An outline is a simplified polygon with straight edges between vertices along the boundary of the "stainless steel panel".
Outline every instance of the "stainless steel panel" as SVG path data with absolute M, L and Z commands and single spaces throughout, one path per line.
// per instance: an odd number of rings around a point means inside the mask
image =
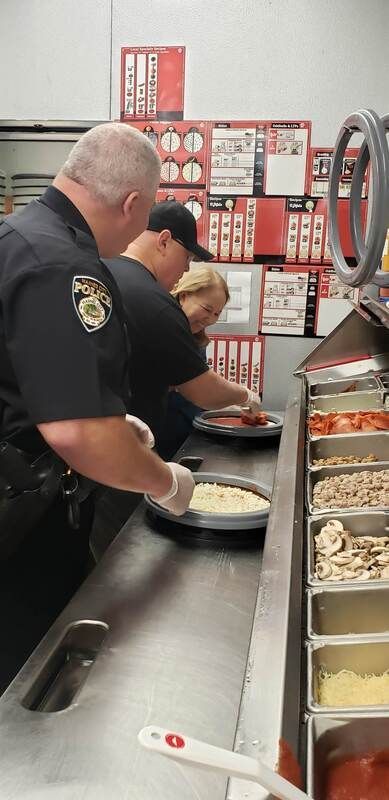
M 323 467 L 316 470 L 310 470 L 307 475 L 307 502 L 310 515 L 314 515 L 318 513 L 323 514 L 331 511 L 334 512 L 360 509 L 362 507 L 356 506 L 352 506 L 340 509 L 334 508 L 323 508 L 319 509 L 313 506 L 313 487 L 320 481 L 327 477 L 333 477 L 338 475 L 358 473 L 366 471 L 371 472 L 375 472 L 389 469 L 389 461 L 369 464 L 344 465 L 329 467 Z M 375 508 L 384 509 L 389 508 L 389 502 L 388 505 L 376 507 L 366 507 L 366 511 L 374 510 Z
M 339 412 L 374 410 L 381 410 L 384 408 L 383 399 L 383 393 L 379 391 L 373 391 L 371 392 L 360 392 L 341 394 L 328 397 L 319 397 L 312 399 L 310 403 L 309 412 L 312 413 L 319 411 L 326 413 L 334 411 Z
M 319 514 L 307 519 L 307 579 L 308 585 L 315 587 L 332 587 L 337 588 L 351 586 L 356 586 L 352 581 L 332 582 L 321 581 L 314 577 L 315 570 L 314 537 L 320 533 L 321 528 L 325 526 L 326 522 L 331 519 L 336 519 L 342 522 L 345 529 L 351 531 L 352 535 L 359 536 L 369 535 L 378 537 L 389 535 L 389 514 L 384 512 L 367 510 L 353 513 L 333 512 L 325 514 Z M 381 579 L 377 581 L 372 581 L 372 585 L 389 586 L 389 582 Z
M 389 330 L 381 324 L 372 324 L 368 319 L 364 319 L 355 309 L 327 336 L 297 368 L 296 372 L 301 372 L 333 368 L 333 378 L 343 378 L 349 375 L 364 374 L 371 371 L 388 370 L 387 359 L 389 351 Z M 311 378 L 311 382 L 316 382 L 322 378 L 319 374 Z
M 128 800 L 129 796 L 142 800 L 191 800 L 195 797 L 225 800 L 227 782 L 223 776 L 197 769 L 184 768 L 141 750 L 136 737 L 142 726 L 155 722 L 232 750 L 236 730 L 261 569 L 261 539 L 254 533 L 226 537 L 216 532 L 195 531 L 153 519 L 142 503 L 0 700 L 0 800 L 15 800 L 18 796 L 80 800 Z M 109 626 L 109 631 L 87 679 L 70 708 L 58 713 L 44 714 L 24 709 L 21 701 L 60 642 L 68 626 L 81 619 L 100 620 Z M 195 433 L 188 441 L 179 455 L 203 458 L 203 470 L 243 475 L 250 479 L 271 483 L 277 455 L 275 442 L 222 442 Z
M 302 457 L 296 459 L 296 453 L 303 454 L 305 430 L 304 419 L 304 389 L 297 380 L 292 381 L 279 453 L 271 507 L 266 535 L 260 585 L 255 613 L 234 749 L 244 754 L 263 759 L 269 767 L 274 768 L 278 761 L 280 737 L 284 738 L 297 754 L 299 744 L 301 660 L 301 602 L 302 588 L 301 575 L 302 553 L 304 465 Z M 267 792 L 259 786 L 245 781 L 233 779 L 226 796 L 232 800 L 264 800 L 269 797 Z
M 349 670 L 361 675 L 372 674 L 381 674 L 389 669 L 389 636 L 384 640 L 371 636 L 368 640 L 352 641 L 344 641 L 336 643 L 307 643 L 307 710 L 314 713 L 326 713 L 339 712 L 344 714 L 348 712 L 363 713 L 376 713 L 380 711 L 389 713 L 389 703 L 375 706 L 361 705 L 342 707 L 320 705 L 318 701 L 318 685 L 319 675 L 322 668 L 331 673 L 337 673 L 342 670 Z
M 308 637 L 312 639 L 323 639 L 327 637 L 334 639 L 338 637 L 368 636 L 372 634 L 389 635 L 389 587 L 380 586 L 379 581 L 342 589 L 332 588 L 321 588 L 307 591 L 307 627 Z
M 336 396 L 344 392 L 348 394 L 352 394 L 355 392 L 365 392 L 371 390 L 378 390 L 380 386 L 377 378 L 373 376 L 365 377 L 356 376 L 355 378 L 351 377 L 340 380 L 334 380 L 329 378 L 327 382 L 313 383 L 310 385 L 309 392 L 311 398 L 314 398 L 328 396 Z M 355 385 L 355 389 L 350 392 L 350 387 Z
M 346 456 L 353 455 L 361 457 L 365 457 L 371 454 L 375 455 L 379 461 L 389 461 L 389 433 L 381 432 L 377 431 L 359 436 L 354 434 L 348 436 L 344 435 L 335 435 L 317 438 L 307 443 L 307 466 L 311 469 L 316 470 L 320 468 L 313 465 L 314 459 L 328 458 L 334 456 Z
M 389 718 L 382 716 L 359 716 L 355 715 L 347 717 L 341 715 L 333 716 L 320 715 L 309 717 L 307 724 L 307 779 L 306 790 L 309 796 L 313 797 L 317 800 L 326 800 L 326 796 L 324 791 L 326 770 L 333 760 L 374 751 L 387 750 L 389 738 Z
M 296 370 L 294 374 L 302 375 L 308 386 L 320 383 L 327 383 L 328 381 L 353 380 L 358 376 L 362 379 L 375 376 L 379 380 L 379 374 L 383 372 L 387 372 L 389 368 L 389 353 L 384 353 L 385 343 L 381 341 L 380 348 L 382 351 L 378 354 L 378 348 L 375 354 L 358 361 L 348 361 L 341 358 L 338 363 L 334 360 L 330 363 L 323 363 L 316 368 L 300 369 Z

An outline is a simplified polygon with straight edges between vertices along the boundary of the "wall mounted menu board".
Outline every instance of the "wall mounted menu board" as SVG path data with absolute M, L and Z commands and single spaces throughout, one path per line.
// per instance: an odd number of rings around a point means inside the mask
M 329 179 L 330 171 L 332 163 L 334 148 L 317 148 L 311 148 L 308 169 L 308 193 L 313 197 L 326 197 L 328 193 Z M 345 152 L 339 184 L 339 190 L 338 194 L 339 198 L 350 198 L 351 183 L 355 165 L 359 152 L 359 148 L 347 148 Z M 362 190 L 362 197 L 366 198 L 368 194 L 369 176 L 369 168 L 366 172 Z
M 286 266 L 265 266 L 263 276 L 262 295 L 260 317 L 260 331 L 264 334 L 278 334 L 292 336 L 315 336 L 315 331 L 319 282 L 319 273 L 318 269 L 307 267 L 291 267 Z
M 284 242 L 285 198 L 265 198 L 237 197 L 209 195 L 208 199 L 207 240 L 205 245 L 218 261 L 245 262 L 253 261 L 255 256 L 282 256 L 284 252 Z
M 265 195 L 274 195 L 303 194 L 305 190 L 307 161 L 309 154 L 311 123 L 306 121 L 273 121 L 267 123 L 267 139 L 265 181 Z
M 207 348 L 207 362 L 209 367 L 226 379 L 241 384 L 258 393 L 262 391 L 263 381 L 264 347 L 264 338 L 260 336 L 245 336 L 211 335 L 211 340 Z
M 154 119 L 183 120 L 184 100 L 185 46 L 174 47 L 152 46 L 150 47 L 123 47 L 121 51 L 121 120 Z
M 322 199 L 302 197 L 289 197 L 286 201 L 285 242 L 283 250 L 286 262 L 295 263 L 332 263 L 328 234 L 328 221 L 327 198 Z M 347 257 L 354 257 L 354 252 L 349 221 L 349 200 L 341 199 L 338 203 L 337 209 L 340 239 L 343 253 Z M 365 231 L 367 218 L 367 200 L 363 199 L 361 203 L 361 220 L 362 230 Z
M 171 186 L 185 188 L 192 186 L 205 188 L 206 184 L 208 163 L 208 123 L 201 121 L 177 121 L 173 123 L 157 121 L 147 123 L 134 121 L 129 124 L 141 131 L 150 140 L 157 150 L 161 158 L 161 186 Z
M 326 336 L 353 310 L 350 301 L 357 302 L 359 297 L 359 290 L 344 284 L 340 281 L 333 267 L 311 265 L 302 267 L 285 265 L 281 266 L 270 266 L 266 265 L 263 273 L 260 315 L 260 333 L 265 334 L 273 334 L 293 336 Z
M 316 336 L 326 336 L 353 310 L 350 301 L 357 302 L 359 298 L 360 290 L 356 288 L 343 284 L 338 277 L 333 267 L 323 267 L 320 271 L 319 298 L 316 328 Z
M 210 137 L 210 194 L 222 195 L 251 196 L 301 194 L 305 193 L 307 158 L 308 158 L 311 126 L 309 121 L 259 121 L 253 122 L 243 121 L 213 122 Z

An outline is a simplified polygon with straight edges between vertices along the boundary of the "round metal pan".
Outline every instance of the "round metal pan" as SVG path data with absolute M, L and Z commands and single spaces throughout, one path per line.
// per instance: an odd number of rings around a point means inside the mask
M 205 512 L 192 510 L 188 510 L 184 515 L 178 517 L 161 507 L 146 494 L 145 500 L 150 509 L 158 516 L 178 524 L 198 528 L 228 531 L 257 529 L 267 526 L 270 507 L 256 511 L 230 514 Z M 217 483 L 254 491 L 270 501 L 272 490 L 270 486 L 251 479 L 238 476 L 212 473 L 199 472 L 192 474 L 196 483 Z
M 213 419 L 223 417 L 229 417 L 236 418 L 241 416 L 240 410 L 206 411 L 194 418 L 193 425 L 196 429 L 209 434 L 228 436 L 239 438 L 263 438 L 261 437 L 280 435 L 282 430 L 283 422 L 282 417 L 272 412 L 265 412 L 268 418 L 268 424 L 261 426 L 257 426 L 237 427 L 217 424 L 213 424 Z

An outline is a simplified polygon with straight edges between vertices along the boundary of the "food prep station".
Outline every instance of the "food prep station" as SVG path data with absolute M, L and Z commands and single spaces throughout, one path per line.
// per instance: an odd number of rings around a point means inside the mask
M 309 415 L 325 397 L 336 409 L 359 408 L 357 396 L 367 399 L 373 409 L 384 410 L 389 387 L 389 331 L 381 320 L 368 320 L 355 309 L 330 337 L 324 340 L 299 368 L 293 380 L 281 438 L 268 436 L 239 438 L 196 429 L 176 457 L 199 475 L 219 475 L 239 486 L 265 487 L 274 484 L 267 530 L 230 526 L 212 530 L 203 519 L 195 527 L 156 515 L 151 503 L 141 504 L 0 700 L 0 800 L 43 798 L 86 800 L 126 800 L 134 795 L 139 800 L 204 800 L 264 800 L 269 796 L 258 785 L 190 767 L 181 766 L 140 749 L 136 734 L 146 725 L 155 724 L 262 760 L 273 768 L 278 762 L 280 739 L 287 741 L 300 760 L 308 792 L 317 800 L 324 800 L 321 774 L 335 753 L 347 753 L 385 745 L 389 737 L 389 706 L 326 707 L 319 703 L 318 680 L 323 666 L 331 672 L 352 668 L 356 673 L 384 672 L 389 666 L 389 579 L 320 581 L 316 575 L 314 538 L 329 520 L 338 519 L 353 536 L 389 537 L 389 507 L 315 509 L 312 503 L 312 488 L 322 475 L 389 469 L 389 431 L 310 437 L 307 426 Z M 371 455 L 378 461 L 316 468 L 314 459 Z
M 389 482 L 386 483 L 385 500 L 379 506 L 369 505 L 371 494 L 363 505 L 342 505 L 338 489 L 330 508 L 318 508 L 313 501 L 313 491 L 319 480 L 352 473 L 358 480 L 363 472 L 373 474 L 389 468 L 389 430 L 312 436 L 307 428 L 306 447 L 306 483 L 305 558 L 303 572 L 304 587 L 302 652 L 303 657 L 302 718 L 301 752 L 305 752 L 306 792 L 317 800 L 325 800 L 329 770 L 347 758 L 354 758 L 373 751 L 387 751 L 389 738 L 389 703 L 367 704 L 362 692 L 356 693 L 352 704 L 348 699 L 329 702 L 321 694 L 320 683 L 323 675 L 336 676 L 354 673 L 358 676 L 383 675 L 389 668 L 389 574 L 385 572 L 389 534 Z M 306 389 L 307 419 L 311 413 L 348 412 L 372 410 L 383 412 L 388 408 L 387 364 L 389 357 L 388 321 L 381 317 L 381 327 L 376 318 L 362 319 L 356 313 L 347 318 L 344 325 L 322 344 L 302 368 Z M 319 565 L 330 561 L 321 532 L 330 530 L 331 520 L 343 527 L 335 532 L 333 561 L 338 564 L 336 573 L 318 569 Z M 339 364 L 325 370 L 309 371 L 324 356 L 331 364 L 331 350 Z M 337 533 L 343 539 L 341 551 L 335 540 Z M 353 574 L 349 564 L 359 567 Z M 359 347 L 361 358 L 356 358 Z

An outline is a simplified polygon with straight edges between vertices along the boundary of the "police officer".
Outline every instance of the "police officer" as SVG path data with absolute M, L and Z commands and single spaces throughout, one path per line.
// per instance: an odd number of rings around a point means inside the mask
M 39 200 L 33 200 L 21 213 L 8 216 L 0 226 L 0 407 L 1 437 L 18 450 L 13 452 L 27 464 L 37 463 L 49 453 L 49 476 L 53 471 L 60 481 L 52 503 L 37 520 L 42 497 L 37 490 L 27 492 L 4 490 L 9 476 L 2 474 L 3 504 L 22 505 L 28 495 L 30 512 L 15 536 L 16 544 L 0 563 L 0 608 L 3 646 L 0 655 L 0 687 L 4 688 L 83 579 L 88 553 L 88 538 L 93 512 L 90 496 L 77 473 L 93 481 L 119 489 L 148 493 L 176 514 L 185 512 L 195 486 L 190 472 L 179 465 L 165 464 L 143 443 L 151 438 L 148 428 L 135 418 L 125 418 L 128 401 L 128 349 L 122 304 L 115 280 L 99 258 L 116 256 L 145 229 L 159 179 L 161 160 L 147 138 L 132 128 L 117 122 L 96 126 L 79 139 L 53 183 Z M 0 558 L 2 535 L 7 533 L 5 523 L 0 533 Z

